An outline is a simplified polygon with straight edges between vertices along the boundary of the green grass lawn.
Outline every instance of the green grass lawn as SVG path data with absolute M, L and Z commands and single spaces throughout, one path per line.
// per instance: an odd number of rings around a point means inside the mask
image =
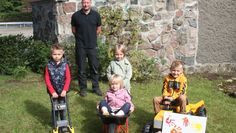
M 21 80 L 16 80 L 12 77 L 6 76 L 0 76 L 0 133 L 49 133 L 51 130 L 51 107 L 49 98 L 43 81 L 41 76 L 31 74 L 31 75 Z M 188 76 L 188 97 L 190 103 L 194 103 L 204 99 L 207 109 L 207 133 L 235 133 L 236 119 L 236 99 L 232 98 L 217 90 L 217 84 L 220 83 L 220 79 L 212 81 L 206 79 L 199 76 Z M 75 128 L 75 133 L 101 133 L 102 124 L 99 118 L 96 114 L 96 105 L 102 98 L 89 92 L 87 97 L 82 98 L 75 93 L 78 88 L 77 81 L 73 81 L 71 86 L 72 90 L 69 94 L 69 100 L 72 123 Z M 161 94 L 162 82 L 160 79 L 149 83 L 136 83 L 132 82 L 132 87 L 131 91 L 136 109 L 130 117 L 130 133 L 140 133 L 146 122 L 152 120 L 153 116 L 152 99 L 153 97 Z M 101 83 L 101 88 L 104 93 L 107 88 L 107 83 Z

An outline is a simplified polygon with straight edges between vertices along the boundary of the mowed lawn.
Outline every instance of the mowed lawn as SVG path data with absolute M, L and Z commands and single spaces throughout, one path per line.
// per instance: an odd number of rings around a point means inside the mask
M 17 80 L 10 76 L 0 76 L 0 133 L 49 133 L 51 130 L 51 107 L 49 97 L 46 90 L 42 76 L 31 74 L 23 79 Z M 188 97 L 190 103 L 195 103 L 200 100 L 204 100 L 207 108 L 207 133 L 235 133 L 236 121 L 236 99 L 228 96 L 218 90 L 217 85 L 221 82 L 221 78 L 214 80 L 209 80 L 200 76 L 188 75 Z M 76 80 L 71 83 L 71 90 L 68 95 L 72 122 L 75 129 L 75 133 L 102 133 L 102 122 L 96 114 L 96 105 L 102 98 L 91 93 L 91 89 L 89 89 L 87 97 L 81 97 L 76 93 L 78 89 L 77 81 Z M 156 80 L 144 83 L 138 83 L 132 82 L 132 87 L 131 91 L 133 99 L 133 103 L 135 104 L 135 110 L 130 117 L 129 125 L 130 133 L 140 133 L 143 127 L 147 122 L 152 120 L 154 115 L 153 111 L 152 102 L 153 97 L 161 94 L 162 84 L 161 78 Z M 105 92 L 108 86 L 106 82 L 100 82 L 102 91 Z

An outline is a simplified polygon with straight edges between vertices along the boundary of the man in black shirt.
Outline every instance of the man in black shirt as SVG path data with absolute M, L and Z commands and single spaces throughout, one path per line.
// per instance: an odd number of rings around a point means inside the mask
M 74 34 L 76 41 L 76 62 L 78 66 L 78 77 L 80 89 L 80 95 L 82 96 L 86 96 L 87 94 L 87 86 L 86 65 L 86 58 L 88 58 L 88 63 L 89 65 L 92 82 L 92 86 L 93 92 L 102 97 L 102 93 L 99 87 L 99 75 L 98 71 L 99 63 L 97 52 L 97 36 L 101 31 L 101 18 L 99 13 L 91 9 L 91 0 L 82 0 L 82 9 L 76 12 L 72 15 L 71 23 L 72 27 L 72 33 Z

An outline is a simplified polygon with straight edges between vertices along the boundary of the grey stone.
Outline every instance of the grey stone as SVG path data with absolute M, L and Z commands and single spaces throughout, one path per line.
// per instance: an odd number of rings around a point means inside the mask
M 190 18 L 189 20 L 188 18 L 188 22 L 191 27 L 197 28 L 197 23 L 195 18 Z
M 138 4 L 138 0 L 130 0 L 131 4 Z
M 146 22 L 151 20 L 153 16 L 147 13 L 144 13 L 142 17 L 142 20 Z
M 148 29 L 149 25 L 147 24 L 143 25 L 141 25 L 141 32 L 145 32 L 149 31 L 149 27 Z
M 144 8 L 143 11 L 145 13 L 149 14 L 150 16 L 154 16 L 153 7 L 152 6 L 148 6 Z
M 175 10 L 175 1 L 173 0 L 166 0 L 166 9 L 167 11 L 171 11 Z
M 186 32 L 187 30 L 183 28 L 179 30 L 177 30 L 177 40 L 179 43 L 179 45 L 185 45 L 187 42 L 187 33 Z
M 98 2 L 96 2 L 95 6 L 97 7 L 101 7 L 107 4 L 106 2 L 102 1 Z
M 154 21 L 158 21 L 161 20 L 161 15 L 158 13 L 154 15 L 153 19 Z
M 158 35 L 154 32 L 150 32 L 152 33 L 149 33 L 147 37 L 149 41 L 150 42 L 151 42 L 155 40 L 156 40 L 157 36 Z
M 196 57 L 189 57 L 183 56 L 179 56 L 175 58 L 181 60 L 185 63 L 185 65 L 189 66 L 193 66 L 194 64 L 194 58 Z
M 152 5 L 152 1 L 150 0 L 139 0 L 140 4 L 140 5 L 144 6 L 148 5 Z

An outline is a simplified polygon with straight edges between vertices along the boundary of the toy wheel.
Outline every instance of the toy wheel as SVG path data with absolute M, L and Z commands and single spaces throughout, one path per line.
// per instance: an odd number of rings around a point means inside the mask
M 203 105 L 203 107 L 200 107 L 198 110 L 197 116 L 201 116 L 206 117 L 206 109 Z
M 143 128 L 142 131 L 142 133 L 154 133 L 153 130 L 153 122 L 152 121 L 147 123 L 146 124 Z

